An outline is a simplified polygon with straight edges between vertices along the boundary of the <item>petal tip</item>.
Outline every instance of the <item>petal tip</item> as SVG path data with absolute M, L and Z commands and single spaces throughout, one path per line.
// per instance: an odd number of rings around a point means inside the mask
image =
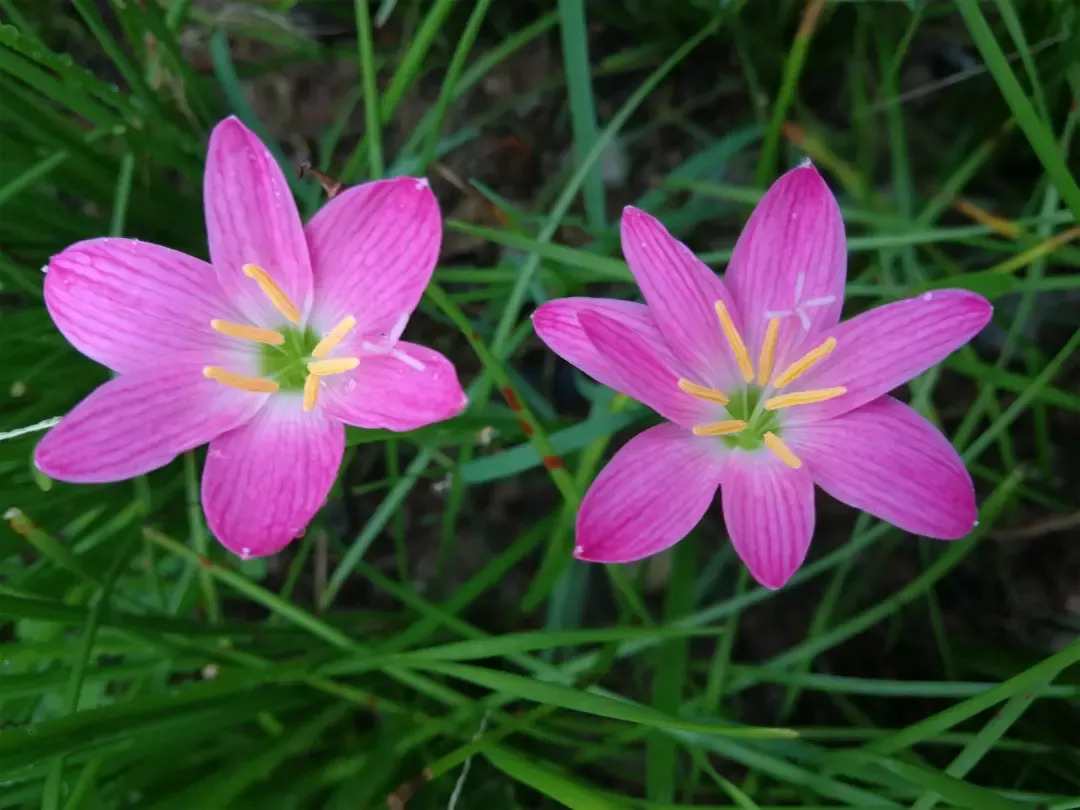
M 625 241 L 635 236 L 640 237 L 652 230 L 662 229 L 666 230 L 657 218 L 643 210 L 632 206 L 627 206 L 623 209 L 623 213 L 620 223 L 620 231 L 624 244 L 624 255 L 625 251 Z
M 617 555 L 606 553 L 602 547 L 587 546 L 580 543 L 574 547 L 573 554 L 573 558 L 582 562 L 602 564 L 609 564 L 625 562 L 617 558 Z
M 767 572 L 756 572 L 751 569 L 750 573 L 758 584 L 770 591 L 778 591 L 790 580 L 795 571 L 789 573 Z
M 244 135 L 252 134 L 250 128 L 246 125 L 235 115 L 229 115 L 217 123 L 213 128 L 210 135 L 211 141 L 233 133 Z

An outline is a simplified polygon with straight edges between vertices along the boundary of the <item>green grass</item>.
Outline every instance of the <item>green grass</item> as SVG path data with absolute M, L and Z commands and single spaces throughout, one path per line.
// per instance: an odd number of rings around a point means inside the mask
M 1067 3 L 829 0 L 717 3 L 700 0 L 325 3 L 318 0 L 0 3 L 0 511 L 0 808 L 309 808 L 663 810 L 686 808 L 1080 808 L 1080 654 L 1076 539 L 1077 486 L 1080 239 L 1077 16 Z M 637 295 L 617 245 L 617 213 L 625 203 L 646 207 L 721 272 L 737 233 L 767 183 L 808 154 L 838 193 L 850 240 L 847 314 L 926 290 L 964 286 L 995 301 L 992 329 L 910 386 L 910 399 L 951 437 L 975 476 L 981 521 L 969 537 L 948 545 L 921 540 L 823 499 L 808 564 L 777 594 L 753 585 L 728 545 L 718 508 L 673 552 L 639 567 L 592 567 L 570 559 L 577 503 L 612 451 L 654 418 L 647 409 L 557 368 L 527 319 L 538 303 L 564 295 Z M 201 450 L 130 483 L 85 488 L 46 480 L 30 462 L 42 428 L 107 377 L 67 345 L 44 310 L 40 268 L 68 243 L 105 234 L 138 237 L 205 257 L 200 175 L 209 127 L 233 113 L 258 131 L 284 166 L 305 216 L 323 201 L 320 184 L 296 173 L 301 160 L 346 181 L 416 172 L 430 177 L 446 217 L 443 258 L 408 335 L 450 354 L 471 399 L 463 416 L 404 435 L 351 430 L 341 479 L 306 535 L 277 557 L 241 562 L 215 544 L 198 505 Z

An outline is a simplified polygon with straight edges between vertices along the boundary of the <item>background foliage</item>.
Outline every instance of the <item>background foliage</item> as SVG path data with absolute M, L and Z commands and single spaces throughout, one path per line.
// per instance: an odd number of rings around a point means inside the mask
M 529 808 L 838 807 L 1080 808 L 1080 627 L 1078 291 L 1080 283 L 1076 130 L 1080 75 L 1077 5 L 1063 0 L 934 1 L 494 0 L 263 0 L 0 0 L 0 475 L 7 528 L 0 528 L 0 808 Z M 910 385 L 909 399 L 946 429 L 976 475 L 982 522 L 970 537 L 949 545 L 915 539 L 824 499 L 810 563 L 778 594 L 751 585 L 712 513 L 686 542 L 644 566 L 603 568 L 569 561 L 577 500 L 610 452 L 650 418 L 645 410 L 584 380 L 538 345 L 527 316 L 539 301 L 568 294 L 636 295 L 617 246 L 617 213 L 628 202 L 650 210 L 719 269 L 761 188 L 805 154 L 815 159 L 842 202 L 851 242 L 847 314 L 936 286 L 966 286 L 995 300 L 995 321 L 976 342 Z M 209 539 L 197 504 L 198 452 L 133 483 L 84 488 L 47 481 L 30 464 L 37 423 L 63 413 L 106 375 L 64 343 L 43 308 L 39 267 L 71 241 L 106 234 L 134 236 L 205 256 L 200 177 L 208 128 L 233 112 L 273 143 L 307 215 L 324 199 L 318 182 L 295 171 L 304 160 L 347 182 L 406 172 L 430 176 L 447 218 L 442 261 L 409 334 L 451 354 L 469 386 L 472 406 L 459 419 L 403 436 L 355 432 L 333 497 L 303 539 L 273 559 L 238 562 Z

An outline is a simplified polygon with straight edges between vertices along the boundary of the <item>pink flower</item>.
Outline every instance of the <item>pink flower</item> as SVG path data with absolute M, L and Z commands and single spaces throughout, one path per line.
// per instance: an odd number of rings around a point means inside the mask
M 977 519 L 972 481 L 956 451 L 929 421 L 887 393 L 946 357 L 984 328 L 992 313 L 983 297 L 962 290 L 942 290 L 886 305 L 839 324 L 846 274 L 845 234 L 838 206 L 818 172 L 808 163 L 780 177 L 757 206 L 738 240 L 724 282 L 648 214 L 628 207 L 622 218 L 622 248 L 647 304 L 605 299 L 571 298 L 548 302 L 533 315 L 535 330 L 553 351 L 598 381 L 648 405 L 668 421 L 637 435 L 618 451 L 587 492 L 578 514 L 576 558 L 599 562 L 630 562 L 652 555 L 678 542 L 699 522 L 720 487 L 724 518 L 735 549 L 757 581 L 770 589 L 782 586 L 804 561 L 814 528 L 814 483 L 836 498 L 916 534 L 949 540 L 968 534 Z
M 466 400 L 450 361 L 434 350 L 398 339 L 432 274 L 440 248 L 441 222 L 437 202 L 424 179 L 403 178 L 367 183 L 343 191 L 303 226 L 283 173 L 263 144 L 234 117 L 221 122 L 211 135 L 205 173 L 204 198 L 211 264 L 161 246 L 129 239 L 101 238 L 74 244 L 50 260 L 45 281 L 45 303 L 58 328 L 78 350 L 119 374 L 80 402 L 37 446 L 36 465 L 50 477 L 71 482 L 110 482 L 133 477 L 161 467 L 186 450 L 210 442 L 202 483 L 202 504 L 213 533 L 227 548 L 245 557 L 275 553 L 300 534 L 324 502 L 335 479 L 345 449 L 345 425 L 406 431 L 459 414 Z

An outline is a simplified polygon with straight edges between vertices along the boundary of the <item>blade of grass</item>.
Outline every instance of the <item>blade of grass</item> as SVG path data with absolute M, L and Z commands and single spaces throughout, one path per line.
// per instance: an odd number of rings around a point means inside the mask
M 956 5 L 961 14 L 976 45 L 984 59 L 1016 121 L 1065 203 L 1071 210 L 1075 218 L 1080 222 L 1080 187 L 1066 163 L 1065 157 L 1058 148 L 1055 138 L 1034 109 L 1030 100 L 1016 78 L 1007 58 L 996 39 L 977 0 L 956 0 Z
M 580 162 L 590 153 L 598 137 L 596 110 L 593 97 L 586 16 L 584 0 L 559 0 L 558 7 L 562 48 L 573 137 L 573 149 L 576 159 Z M 605 191 L 599 166 L 595 165 L 584 174 L 582 186 L 586 217 L 589 227 L 598 231 L 605 226 Z
M 824 0 L 806 0 L 801 20 L 790 50 L 785 61 L 781 83 L 762 145 L 762 149 L 755 175 L 755 186 L 765 187 L 776 172 L 781 133 L 794 97 L 800 75 L 808 53 L 809 46 L 825 6 Z
M 369 0 L 354 0 L 354 10 L 357 33 L 357 41 L 359 68 L 363 94 L 365 125 L 365 139 L 368 150 L 368 171 L 373 180 L 383 176 L 382 137 L 382 124 L 378 94 Z

